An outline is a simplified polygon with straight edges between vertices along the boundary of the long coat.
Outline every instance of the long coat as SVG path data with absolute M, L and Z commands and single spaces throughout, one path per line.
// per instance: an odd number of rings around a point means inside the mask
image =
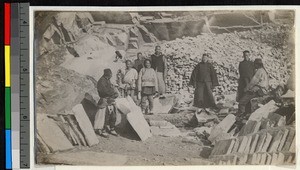
M 244 91 L 245 89 L 248 85 L 254 74 L 255 69 L 254 64 L 252 61 L 247 61 L 245 60 L 239 63 L 239 71 L 240 77 L 238 81 L 238 85 L 237 100 L 238 102 L 244 95 Z
M 219 85 L 215 69 L 213 68 L 212 64 L 208 63 L 200 62 L 195 68 L 192 73 L 189 84 L 195 87 L 194 96 L 194 106 L 196 107 L 203 108 L 214 107 L 216 106 L 214 97 L 212 91 L 214 87 Z

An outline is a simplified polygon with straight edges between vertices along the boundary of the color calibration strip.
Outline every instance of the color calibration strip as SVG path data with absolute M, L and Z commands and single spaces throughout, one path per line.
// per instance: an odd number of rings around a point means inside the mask
M 5 3 L 4 6 L 4 42 L 5 48 L 4 46 L 5 60 L 5 136 L 6 142 L 5 140 L 6 150 L 6 163 L 5 168 L 8 169 L 12 169 L 12 157 L 11 138 L 11 79 L 10 74 L 11 76 L 11 70 L 10 66 L 11 66 L 10 45 L 11 21 L 10 23 L 11 13 L 11 7 L 9 3 Z

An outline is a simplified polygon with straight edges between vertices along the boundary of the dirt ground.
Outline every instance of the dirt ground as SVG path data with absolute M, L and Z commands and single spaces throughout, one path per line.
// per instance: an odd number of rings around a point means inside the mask
M 121 136 L 111 136 L 107 139 L 99 136 L 99 144 L 89 148 L 88 147 L 80 148 L 78 147 L 71 151 L 65 151 L 67 152 L 71 152 L 73 153 L 85 151 L 91 151 L 91 157 L 93 157 L 92 152 L 103 153 L 111 153 L 119 155 L 127 156 L 127 161 L 124 165 L 136 166 L 137 165 L 155 165 L 159 166 L 164 165 L 207 165 L 210 163 L 204 159 L 201 155 L 208 155 L 206 153 L 211 151 L 210 147 L 202 146 L 200 144 L 192 143 L 188 143 L 183 142 L 184 137 L 169 137 L 153 136 L 149 138 L 145 141 L 140 141 L 135 139 L 131 139 Z M 112 167 L 114 164 L 114 160 L 112 160 Z
M 123 137 L 110 136 L 109 140 L 101 138 L 99 144 L 89 149 L 96 151 L 100 151 L 121 154 L 129 156 L 126 165 L 186 165 L 191 164 L 189 160 L 191 158 L 201 158 L 200 154 L 204 147 L 197 144 L 192 143 L 188 144 L 182 142 L 183 137 L 169 137 L 153 136 L 145 141 L 144 142 L 135 140 L 128 139 Z

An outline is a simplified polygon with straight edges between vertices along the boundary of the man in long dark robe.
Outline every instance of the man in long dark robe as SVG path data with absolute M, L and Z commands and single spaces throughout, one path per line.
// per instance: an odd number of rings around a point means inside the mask
M 202 61 L 195 68 L 192 73 L 189 85 L 195 87 L 194 96 L 194 106 L 200 108 L 206 109 L 207 108 L 217 108 L 214 97 L 212 91 L 214 87 L 219 85 L 217 77 L 216 72 L 211 63 L 208 62 L 208 56 L 207 54 L 203 54 Z
M 244 90 L 247 86 L 252 78 L 254 74 L 255 69 L 254 64 L 250 59 L 249 56 L 250 56 L 250 52 L 246 50 L 243 53 L 244 60 L 243 61 L 239 63 L 239 71 L 240 77 L 238 81 L 238 85 L 237 100 L 238 101 L 243 97 L 245 93 Z

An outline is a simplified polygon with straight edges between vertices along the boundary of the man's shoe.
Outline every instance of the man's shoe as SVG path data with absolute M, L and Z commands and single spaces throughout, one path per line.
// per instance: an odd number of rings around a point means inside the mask
M 108 138 L 109 136 L 103 129 L 99 129 L 95 131 L 97 132 L 96 133 L 100 134 L 98 135 L 103 137 L 105 138 Z
M 151 111 L 150 111 L 146 114 L 149 115 L 153 115 L 155 114 Z
M 103 132 L 99 135 L 105 138 L 109 138 L 109 135 L 105 132 Z
M 203 109 L 204 112 L 205 110 L 206 114 L 211 115 L 211 112 L 208 110 L 210 109 L 204 108 Z
M 161 95 L 160 94 L 159 99 L 166 99 L 166 96 L 165 95 Z
M 115 130 L 111 130 L 110 133 L 115 136 L 118 136 L 117 132 Z

